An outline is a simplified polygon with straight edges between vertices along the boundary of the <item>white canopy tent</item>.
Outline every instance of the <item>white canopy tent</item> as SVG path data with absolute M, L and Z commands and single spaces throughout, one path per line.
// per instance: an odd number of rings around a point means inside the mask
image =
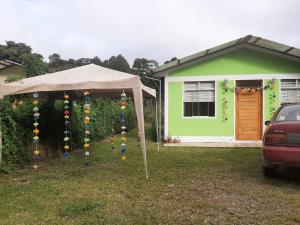
M 145 139 L 144 122 L 143 101 L 143 97 L 148 98 L 155 98 L 156 94 L 155 90 L 147 87 L 142 84 L 140 77 L 130 74 L 110 69 L 96 65 L 92 64 L 50 74 L 47 74 L 25 79 L 19 81 L 6 84 L 0 84 L 0 99 L 6 96 L 33 93 L 38 92 L 43 99 L 50 95 L 60 99 L 63 95 L 59 92 L 69 91 L 73 91 L 75 97 L 77 91 L 84 90 L 89 90 L 92 97 L 119 97 L 122 91 L 124 90 L 128 96 L 133 96 L 136 110 L 138 126 L 140 133 L 142 151 L 146 178 L 148 178 L 147 160 Z M 1 163 L 2 139 L 0 136 L 0 161 Z

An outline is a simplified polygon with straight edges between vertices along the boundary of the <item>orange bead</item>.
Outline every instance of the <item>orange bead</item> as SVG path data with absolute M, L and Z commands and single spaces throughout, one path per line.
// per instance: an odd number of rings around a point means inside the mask
M 120 104 L 122 106 L 126 106 L 127 104 L 127 102 L 125 101 L 121 101 Z
M 39 104 L 39 101 L 37 100 L 33 100 L 32 104 L 33 103 L 35 105 Z

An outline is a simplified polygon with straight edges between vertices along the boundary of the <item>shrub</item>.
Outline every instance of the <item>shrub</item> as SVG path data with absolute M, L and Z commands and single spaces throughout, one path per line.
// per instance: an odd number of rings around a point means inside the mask
M 0 123 L 2 124 L 3 148 L 3 159 L 6 164 L 20 164 L 30 160 L 31 153 L 28 146 L 32 139 L 32 97 L 24 97 L 17 101 L 10 96 L 0 100 Z M 40 112 L 41 116 L 39 122 L 40 136 L 41 142 L 47 149 L 46 156 L 53 156 L 52 152 L 58 154 L 63 145 L 64 118 L 63 115 L 63 100 L 56 101 L 51 99 L 47 100 L 42 100 L 40 106 Z M 91 102 L 91 123 L 92 121 L 91 137 L 92 141 L 98 141 L 103 139 L 112 134 L 112 127 L 114 127 L 116 133 L 120 133 L 120 129 L 121 125 L 119 120 L 120 108 L 119 103 L 116 99 L 114 105 L 110 99 L 93 99 Z M 74 147 L 81 147 L 83 143 L 83 117 L 82 108 L 83 102 L 79 102 L 77 106 L 71 106 L 71 137 Z M 127 129 L 130 130 L 136 127 L 137 121 L 133 102 L 130 98 L 126 109 Z

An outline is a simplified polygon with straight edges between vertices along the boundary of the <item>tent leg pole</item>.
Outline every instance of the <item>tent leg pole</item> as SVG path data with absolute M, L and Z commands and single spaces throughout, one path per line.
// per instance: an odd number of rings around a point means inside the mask
M 133 88 L 134 101 L 137 117 L 138 126 L 140 131 L 140 135 L 141 147 L 143 157 L 145 173 L 146 179 L 148 179 L 148 173 L 147 158 L 146 145 L 145 138 L 144 121 L 143 102 L 143 95 L 142 90 L 139 86 L 138 88 Z

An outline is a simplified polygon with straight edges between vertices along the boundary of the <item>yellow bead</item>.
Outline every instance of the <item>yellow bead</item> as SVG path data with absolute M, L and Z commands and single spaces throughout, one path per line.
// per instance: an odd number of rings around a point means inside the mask
M 124 142 L 126 142 L 127 139 L 125 137 L 121 137 L 121 141 Z
M 84 148 L 89 148 L 90 146 L 90 144 L 86 143 L 84 144 Z
M 69 150 L 70 148 L 70 146 L 69 145 L 65 145 L 64 148 L 65 150 Z
M 38 156 L 40 154 L 39 150 L 35 150 L 34 153 L 34 155 Z
M 126 156 L 124 154 L 121 158 L 122 161 L 125 161 L 126 160 Z

